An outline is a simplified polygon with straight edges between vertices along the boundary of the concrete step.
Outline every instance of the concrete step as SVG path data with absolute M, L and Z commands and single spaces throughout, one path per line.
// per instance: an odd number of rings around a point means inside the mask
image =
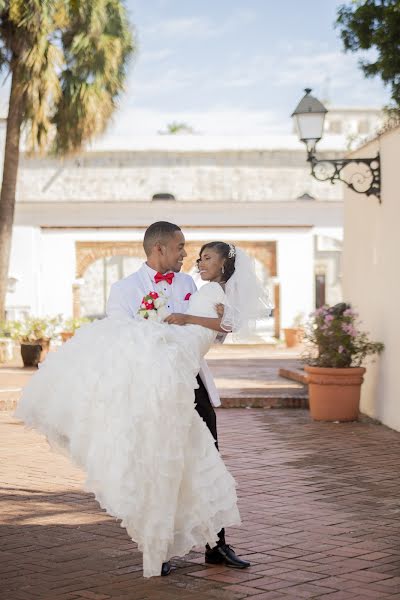
M 229 395 L 225 394 L 221 395 L 221 400 L 222 408 L 308 408 L 308 398 L 307 394 L 298 394 L 294 395 L 290 394 L 281 394 L 245 395 Z M 20 395 L 20 391 L 12 391 L 0 390 L 0 411 L 9 411 L 13 412 L 16 408 Z
M 304 370 L 300 368 L 283 367 L 279 369 L 279 376 L 295 381 L 302 384 L 307 385 L 307 376 Z
M 299 408 L 305 409 L 308 408 L 308 395 L 297 396 L 283 395 L 279 396 L 275 395 L 273 396 L 262 396 L 258 397 L 256 396 L 248 397 L 244 396 L 228 397 L 225 396 L 221 397 L 222 408 L 274 408 L 278 409 Z

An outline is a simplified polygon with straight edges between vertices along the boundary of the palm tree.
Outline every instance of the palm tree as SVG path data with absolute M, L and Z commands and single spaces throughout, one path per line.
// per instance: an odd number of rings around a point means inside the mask
M 187 123 L 175 121 L 167 124 L 165 131 L 160 130 L 157 134 L 164 135 L 171 135 L 190 134 L 194 134 L 195 132 L 193 128 L 189 125 Z
M 0 199 L 0 319 L 4 317 L 6 292 L 15 202 L 21 131 L 30 151 L 63 153 L 73 153 L 94 136 L 102 132 L 116 107 L 118 98 L 123 90 L 129 57 L 134 50 L 133 36 L 122 0 L 0 0 L 0 74 L 11 80 L 5 147 L 3 178 Z

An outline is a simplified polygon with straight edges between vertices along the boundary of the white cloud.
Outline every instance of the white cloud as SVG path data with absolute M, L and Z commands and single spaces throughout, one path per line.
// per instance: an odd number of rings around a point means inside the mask
M 160 62 L 167 59 L 173 55 L 173 51 L 170 49 L 159 49 L 161 50 L 148 51 L 140 52 L 139 57 L 140 61 L 148 63 L 156 62 Z
M 320 83 L 324 81 L 328 74 L 335 82 L 335 86 L 342 85 L 343 87 L 347 85 L 350 78 L 354 78 L 354 69 L 356 66 L 351 56 L 345 55 L 339 51 L 322 53 L 317 51 L 311 54 L 307 54 L 288 57 L 276 72 L 276 80 L 281 85 L 292 85 L 297 83 L 310 81 Z
M 202 17 L 182 18 L 167 19 L 146 27 L 142 27 L 142 35 L 151 35 L 160 37 L 171 36 L 192 35 L 201 31 L 207 30 L 210 26 L 210 22 Z
M 162 20 L 152 25 L 142 27 L 141 31 L 143 36 L 149 35 L 160 37 L 195 37 L 197 38 L 218 37 L 242 27 L 246 24 L 249 24 L 257 18 L 256 12 L 249 9 L 237 9 L 221 23 L 212 22 L 209 18 L 201 16 L 195 17 L 180 17 Z
M 333 104 L 350 105 L 379 106 L 386 102 L 388 97 L 387 91 L 383 89 L 379 78 L 369 79 L 365 78 L 359 66 L 359 56 L 344 53 L 340 51 L 322 52 L 317 45 L 312 53 L 288 57 L 277 70 L 274 79 L 277 85 L 289 87 L 297 86 L 301 89 L 307 86 L 317 89 L 318 94 L 325 93 Z
M 130 95 L 138 101 L 142 101 L 157 94 L 161 97 L 162 95 L 175 93 L 194 84 L 197 75 L 194 71 L 175 68 L 170 68 L 156 76 L 151 76 L 147 75 L 130 81 Z

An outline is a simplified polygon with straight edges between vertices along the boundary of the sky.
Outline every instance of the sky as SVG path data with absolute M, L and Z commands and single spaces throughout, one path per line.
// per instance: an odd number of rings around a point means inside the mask
M 103 137 L 94 142 L 103 148 L 128 147 L 132 139 L 165 131 L 167 124 L 175 121 L 187 123 L 196 133 L 215 136 L 285 135 L 292 132 L 291 114 L 304 93 L 304 88 L 311 87 L 314 95 L 326 103 L 328 108 L 351 106 L 381 107 L 389 102 L 390 94 L 379 78 L 365 79 L 358 63 L 362 55 L 343 52 L 339 31 L 333 27 L 338 8 L 345 0 L 125 0 L 131 22 L 134 26 L 137 50 L 129 65 L 125 92 L 119 100 L 119 105 Z M 9 81 L 0 90 L 0 105 L 7 105 Z
M 313 88 L 313 93 L 330 106 L 360 106 L 379 107 L 389 102 L 389 90 L 385 88 L 379 78 L 365 79 L 357 64 L 362 56 L 343 52 L 339 32 L 333 27 L 337 10 L 342 0 L 143 0 L 126 0 L 130 18 L 136 29 L 137 54 L 130 64 L 126 92 L 120 101 L 120 108 L 109 127 L 107 137 L 126 139 L 132 136 L 156 134 L 172 121 L 186 122 L 199 134 L 220 135 L 279 135 L 291 132 L 291 114 L 307 87 Z

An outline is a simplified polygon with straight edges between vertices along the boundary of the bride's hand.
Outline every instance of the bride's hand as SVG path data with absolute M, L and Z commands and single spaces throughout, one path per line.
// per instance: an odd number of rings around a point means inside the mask
M 178 313 L 172 313 L 165 318 L 164 321 L 169 324 L 182 325 L 186 325 L 188 322 L 187 316 L 186 314 Z

